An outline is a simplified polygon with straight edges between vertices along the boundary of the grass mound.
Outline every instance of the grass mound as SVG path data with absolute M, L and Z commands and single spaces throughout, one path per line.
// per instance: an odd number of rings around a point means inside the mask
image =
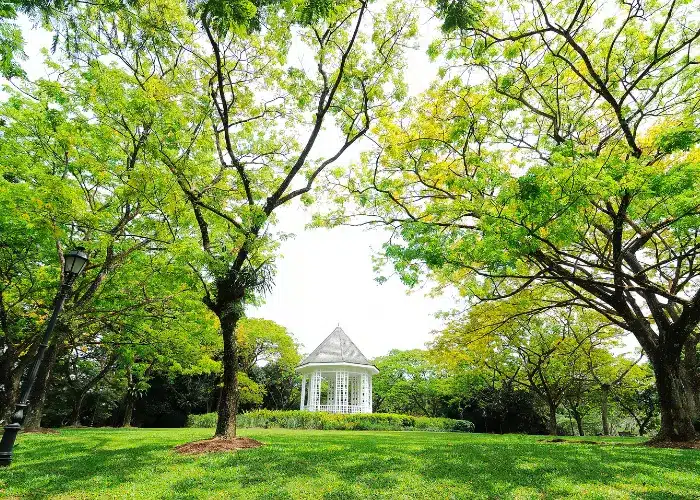
M 22 432 L 25 433 L 48 434 L 58 434 L 59 431 L 55 429 L 51 428 L 46 428 L 42 427 L 40 428 L 22 429 Z
M 546 439 L 540 440 L 540 442 L 553 443 L 579 444 L 603 445 L 612 444 L 608 442 L 589 440 L 585 440 L 577 439 L 575 440 L 559 438 L 554 438 L 552 439 Z
M 240 428 L 274 428 L 324 430 L 353 430 L 398 431 L 410 430 L 433 431 L 474 432 L 474 423 L 464 420 L 458 420 L 442 418 L 417 417 L 408 415 L 376 413 L 370 414 L 333 414 L 317 412 L 256 410 L 239 415 L 237 421 Z M 189 415 L 186 427 L 201 428 L 210 428 L 216 426 L 216 413 L 198 415 Z
M 650 447 L 661 448 L 693 449 L 700 450 L 700 441 L 657 441 L 652 439 L 645 444 Z
M 176 451 L 182 454 L 200 454 L 212 452 L 233 451 L 243 449 L 257 448 L 263 445 L 261 442 L 254 439 L 242 437 L 237 437 L 232 439 L 215 438 L 187 443 L 175 447 Z

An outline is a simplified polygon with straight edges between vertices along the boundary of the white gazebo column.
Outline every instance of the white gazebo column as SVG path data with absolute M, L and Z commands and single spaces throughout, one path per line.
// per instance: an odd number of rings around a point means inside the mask
M 336 372 L 335 376 L 334 385 L 334 406 L 333 413 L 343 413 L 342 409 L 343 399 L 344 384 L 343 380 L 343 376 L 341 372 Z
M 309 402 L 308 407 L 309 411 L 319 411 L 321 391 L 321 387 L 322 377 L 320 370 L 317 370 L 312 373 L 309 393 Z
M 369 391 L 369 381 L 368 383 L 369 375 L 366 373 L 361 373 L 361 410 L 363 413 L 367 413 L 371 412 L 369 402 L 371 395 Z
M 349 402 L 350 381 L 349 372 L 345 371 L 344 374 L 344 387 L 342 405 L 342 413 L 349 413 L 349 406 L 350 400 Z
M 314 397 L 315 411 L 320 411 L 321 401 L 322 386 L 323 378 L 321 370 L 317 370 L 314 375 L 316 379 L 316 388 Z
M 307 377 L 305 373 L 304 375 L 302 375 L 301 393 L 300 410 L 302 410 L 303 411 L 305 407 L 304 402 L 305 402 L 306 390 Z
M 342 413 L 339 406 L 342 398 L 340 392 L 342 390 L 342 386 L 341 375 L 339 371 L 335 371 L 334 395 L 334 405 L 331 411 L 334 413 Z
M 348 399 L 348 372 L 340 370 L 336 372 L 336 395 L 337 395 L 335 408 L 338 413 L 347 413 Z
M 354 410 L 354 405 L 356 405 L 356 397 L 357 393 L 355 385 L 356 379 L 356 374 L 350 372 L 348 380 L 348 395 L 349 413 L 352 413 Z
M 369 382 L 369 391 L 367 391 L 367 396 L 368 394 L 367 401 L 367 406 L 369 410 L 370 411 L 367 413 L 372 413 L 372 377 L 371 375 L 367 375 L 367 379 Z
M 315 379 L 313 371 L 309 376 L 309 380 L 308 385 L 309 383 L 307 394 L 307 400 L 306 411 L 314 411 L 313 406 L 313 401 L 314 387 Z
M 350 378 L 350 405 L 351 413 L 356 413 L 361 411 L 361 390 L 360 386 L 361 374 L 353 373 Z
M 334 412 L 335 405 L 337 400 L 336 395 L 336 387 L 335 380 L 329 376 L 328 381 L 328 385 L 327 402 L 326 400 L 327 407 L 327 411 Z

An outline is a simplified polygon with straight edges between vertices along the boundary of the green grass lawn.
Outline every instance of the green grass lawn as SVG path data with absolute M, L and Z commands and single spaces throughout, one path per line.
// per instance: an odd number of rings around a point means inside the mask
M 700 452 L 691 450 L 652 449 L 637 445 L 641 440 L 630 438 L 609 439 L 610 444 L 598 445 L 541 442 L 542 436 L 495 435 L 415 432 L 309 431 L 246 429 L 240 433 L 266 443 L 263 448 L 197 456 L 182 456 L 171 451 L 175 445 L 212 436 L 212 429 L 66 429 L 57 434 L 20 435 L 12 467 L 0 470 L 0 497 L 111 498 L 338 498 L 555 498 L 559 497 L 622 498 L 700 498 Z

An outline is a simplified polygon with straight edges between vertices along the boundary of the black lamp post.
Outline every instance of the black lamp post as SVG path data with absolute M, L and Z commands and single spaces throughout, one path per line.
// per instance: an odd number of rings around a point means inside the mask
M 0 466 L 8 466 L 12 463 L 13 448 L 17 435 L 23 422 L 30 394 L 50 341 L 59 314 L 76 278 L 84 269 L 88 261 L 87 255 L 83 247 L 78 247 L 65 255 L 64 279 L 54 304 L 54 309 L 30 372 L 23 384 L 20 399 L 11 418 L 11 422 L 4 427 L 4 433 L 0 442 Z

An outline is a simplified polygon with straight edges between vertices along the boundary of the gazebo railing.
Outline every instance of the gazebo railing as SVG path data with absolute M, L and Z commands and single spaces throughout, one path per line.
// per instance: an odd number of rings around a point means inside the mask
M 370 409 L 361 405 L 353 405 L 349 404 L 345 405 L 332 405 L 318 405 L 316 409 L 313 409 L 307 406 L 304 407 L 303 410 L 333 413 L 351 414 L 354 413 L 369 413 Z

